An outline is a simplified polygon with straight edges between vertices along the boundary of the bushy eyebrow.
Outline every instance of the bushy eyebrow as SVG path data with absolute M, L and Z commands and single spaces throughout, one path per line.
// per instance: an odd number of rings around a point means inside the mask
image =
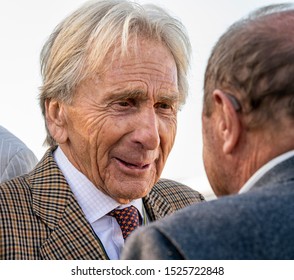
M 179 93 L 173 92 L 173 93 L 168 95 L 164 94 L 159 96 L 158 99 L 159 102 L 170 103 L 170 104 L 173 103 L 178 103 L 180 98 L 179 97 Z
M 134 100 L 147 101 L 149 97 L 148 98 L 148 94 L 145 91 L 136 89 L 137 90 L 126 90 L 122 91 L 114 92 L 111 94 L 109 94 L 105 101 L 110 102 L 116 101 L 119 100 L 129 100 L 127 99 Z M 169 94 L 165 93 L 159 94 L 158 99 L 159 102 L 175 103 L 179 102 L 179 93 L 177 92 L 170 92 Z
M 144 91 L 138 90 L 123 90 L 125 91 L 120 91 L 114 92 L 106 97 L 105 101 L 110 102 L 116 101 L 119 100 L 126 100 L 130 99 L 143 100 L 148 100 L 148 96 Z

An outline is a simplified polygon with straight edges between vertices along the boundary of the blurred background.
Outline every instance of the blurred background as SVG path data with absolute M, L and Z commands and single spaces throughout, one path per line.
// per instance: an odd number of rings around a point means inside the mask
M 46 150 L 43 144 L 45 137 L 44 123 L 38 103 L 39 88 L 41 84 L 39 56 L 42 46 L 56 25 L 66 16 L 86 1 L 80 0 L 14 0 L 14 1 L 0 1 L 0 34 L 1 38 L 0 49 L 0 124 L 9 130 L 22 140 L 36 155 L 40 160 Z M 206 177 L 202 162 L 201 116 L 203 88 L 203 78 L 206 64 L 211 50 L 218 38 L 233 22 L 248 14 L 255 8 L 279 2 L 267 0 L 207 0 L 203 1 L 185 0 L 142 0 L 138 3 L 153 3 L 165 8 L 174 16 L 181 20 L 187 28 L 191 41 L 193 50 L 192 63 L 189 77 L 190 85 L 189 96 L 185 105 L 178 115 L 178 130 L 175 145 L 170 155 L 162 176 L 182 182 L 203 193 L 206 198 L 210 199 L 214 198 L 213 194 Z

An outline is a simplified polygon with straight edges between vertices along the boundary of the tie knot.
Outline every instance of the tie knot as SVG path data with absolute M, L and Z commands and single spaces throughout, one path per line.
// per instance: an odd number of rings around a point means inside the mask
M 122 231 L 123 238 L 126 239 L 131 233 L 134 230 L 140 225 L 140 222 L 139 213 L 136 207 L 132 206 L 131 206 L 121 209 L 115 209 L 108 213 L 108 214 L 116 219 Z

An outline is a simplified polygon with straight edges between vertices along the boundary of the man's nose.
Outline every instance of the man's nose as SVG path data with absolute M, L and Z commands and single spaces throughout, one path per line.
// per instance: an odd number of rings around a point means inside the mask
M 140 113 L 138 117 L 139 117 L 136 123 L 136 126 L 134 131 L 132 141 L 142 145 L 141 146 L 145 149 L 148 150 L 152 150 L 156 149 L 159 145 L 160 144 L 159 125 L 159 120 L 154 108 L 148 108 Z

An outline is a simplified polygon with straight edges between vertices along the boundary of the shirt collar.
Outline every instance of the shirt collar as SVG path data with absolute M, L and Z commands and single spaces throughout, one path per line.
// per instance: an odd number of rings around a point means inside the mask
M 294 150 L 292 150 L 282 154 L 275 158 L 271 160 L 255 172 L 243 186 L 240 190 L 239 193 L 244 193 L 250 190 L 256 183 L 262 177 L 271 169 L 280 163 L 284 161 L 293 156 L 294 156 Z
M 101 218 L 114 209 L 118 207 L 120 208 L 124 208 L 128 206 L 133 205 L 137 208 L 143 218 L 142 199 L 137 199 L 132 201 L 126 205 L 121 205 L 116 201 L 112 198 L 101 191 L 82 173 L 74 167 L 68 159 L 63 152 L 59 146 L 54 152 L 53 156 L 58 166 L 62 172 L 70 187 L 79 205 L 82 209 L 89 223 L 92 223 Z

